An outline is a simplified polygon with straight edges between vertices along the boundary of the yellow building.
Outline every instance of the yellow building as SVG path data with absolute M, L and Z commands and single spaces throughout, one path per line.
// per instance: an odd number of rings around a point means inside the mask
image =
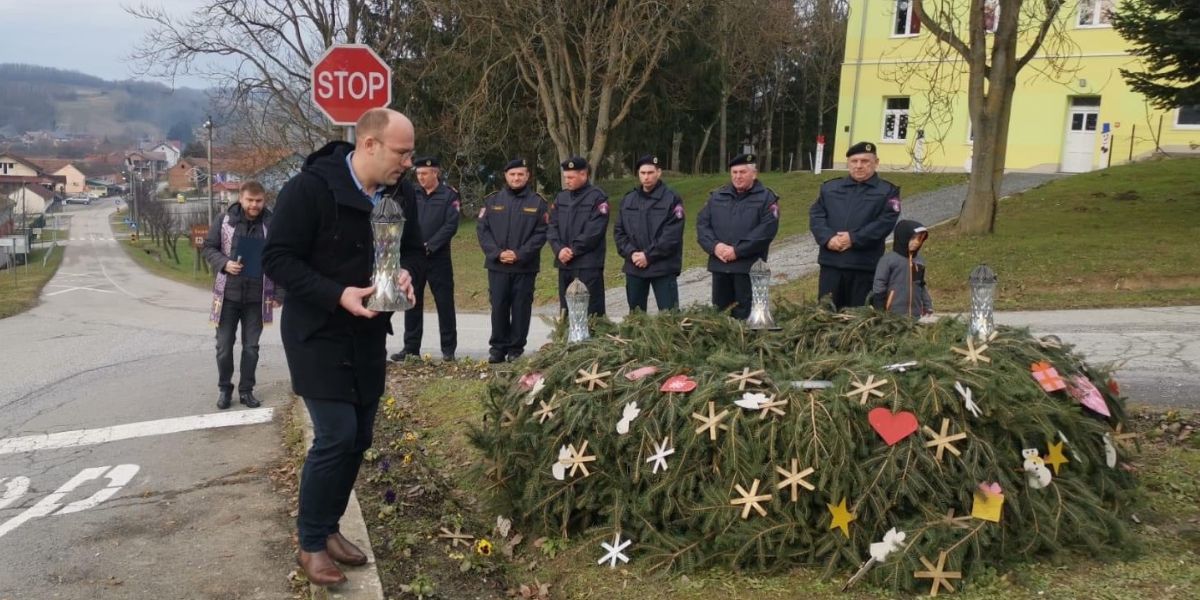
M 1129 89 L 1117 69 L 1140 70 L 1138 59 L 1129 54 L 1130 45 L 1109 25 L 1107 12 L 1115 0 L 1067 0 L 1064 16 L 1066 43 L 1054 46 L 1066 59 L 1066 70 L 1051 74 L 1046 46 L 1018 75 L 1010 124 L 1006 168 L 1011 171 L 1052 172 L 1084 172 L 1141 158 L 1156 152 L 1195 152 L 1200 146 L 1200 105 L 1162 111 L 1151 108 L 1141 95 Z M 958 92 L 949 102 L 939 102 L 921 90 L 923 81 L 901 79 L 915 65 L 946 64 L 932 61 L 924 50 L 931 41 L 916 17 L 911 4 L 921 0 L 850 0 L 845 58 L 840 83 L 835 163 L 842 163 L 846 148 L 858 141 L 877 141 L 882 169 L 917 169 L 952 171 L 969 170 L 972 146 L 967 105 L 966 75 L 959 76 Z

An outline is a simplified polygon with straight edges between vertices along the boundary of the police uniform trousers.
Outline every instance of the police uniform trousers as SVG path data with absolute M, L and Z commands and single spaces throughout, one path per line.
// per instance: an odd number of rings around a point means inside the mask
M 339 531 L 339 521 L 345 511 L 362 462 L 363 453 L 372 446 L 374 424 L 380 398 L 360 398 L 357 404 L 342 400 L 303 398 L 313 424 L 314 438 L 302 468 L 297 522 L 300 548 L 307 552 L 317 552 L 325 549 L 327 537 Z
M 558 282 L 558 291 L 560 302 L 560 310 L 565 314 L 567 310 L 567 306 L 565 294 L 567 288 L 574 279 L 579 279 L 585 286 L 589 294 L 588 309 L 588 315 L 605 315 L 606 309 L 603 268 L 572 269 L 567 267 L 559 269 Z
M 654 296 L 659 312 L 678 308 L 678 289 L 677 276 L 673 274 L 654 277 L 642 277 L 626 274 L 626 294 L 629 311 L 638 310 L 647 312 L 650 289 L 653 288 Z
M 846 269 L 827 266 L 820 266 L 818 289 L 818 297 L 822 302 L 828 297 L 837 310 L 864 306 L 873 286 L 874 275 L 873 271 Z
M 404 351 L 413 354 L 419 354 L 423 335 L 424 309 L 424 300 L 426 283 L 431 290 L 437 311 L 440 337 L 440 349 L 443 355 L 453 355 L 457 346 L 456 314 L 454 304 L 454 285 L 452 261 L 449 252 L 437 256 L 412 258 L 401 262 L 411 275 L 415 299 L 415 305 L 404 313 Z
M 744 320 L 748 318 L 751 306 L 752 291 L 749 273 L 736 273 L 712 272 L 712 303 L 718 310 L 723 310 L 732 306 L 730 314 L 733 318 Z
M 527 341 L 531 318 L 536 272 L 518 273 L 511 273 L 488 270 L 488 276 L 492 331 L 489 343 L 491 357 L 519 356 L 523 352 Z

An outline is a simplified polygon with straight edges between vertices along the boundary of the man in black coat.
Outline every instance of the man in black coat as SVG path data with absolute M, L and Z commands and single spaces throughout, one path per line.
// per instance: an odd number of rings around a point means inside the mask
M 565 295 L 567 286 L 575 279 L 579 279 L 586 287 L 589 294 L 588 315 L 605 315 L 605 297 L 603 276 L 609 208 L 606 193 L 590 182 L 589 166 L 584 158 L 576 156 L 561 162 L 564 189 L 557 194 L 549 212 L 548 240 L 555 257 L 554 265 L 558 270 L 558 291 L 561 312 L 567 310 Z
M 414 201 L 403 209 L 407 220 L 401 250 L 401 263 L 412 276 L 416 304 L 404 313 L 404 346 L 402 351 L 391 356 L 392 361 L 401 361 L 409 357 L 419 357 L 423 332 L 425 283 L 429 283 L 437 309 L 442 359 L 448 362 L 454 361 L 457 339 L 453 268 L 451 257 L 451 240 L 458 230 L 460 203 L 458 191 L 440 181 L 440 163 L 436 157 L 422 157 L 414 161 L 417 184 Z
M 679 307 L 677 277 L 681 273 L 685 213 L 682 198 L 661 180 L 662 171 L 657 156 L 645 155 L 638 160 L 635 167 L 640 185 L 623 197 L 614 230 L 614 239 L 618 252 L 624 259 L 623 271 L 626 276 L 626 295 L 630 310 L 647 310 L 649 291 L 652 287 L 659 312 Z
M 214 279 L 212 307 L 209 320 L 216 325 L 216 353 L 219 393 L 217 407 L 222 410 L 230 407 L 232 398 L 233 349 L 239 327 L 243 333 L 238 388 L 240 403 L 250 408 L 260 407 L 260 403 L 253 393 L 259 356 L 259 341 L 265 323 L 273 321 L 273 309 L 278 307 L 277 294 L 272 281 L 263 275 L 262 251 L 272 214 L 266 207 L 265 190 L 258 181 L 246 181 L 239 189 L 239 201 L 217 216 L 211 225 L 201 251 L 204 258 L 217 274 Z
M 391 333 L 390 314 L 368 310 L 363 303 L 373 291 L 374 244 L 370 216 L 374 206 L 403 191 L 398 183 L 411 162 L 415 136 L 412 123 L 403 114 L 387 109 L 372 109 L 357 122 L 357 143 L 331 142 L 307 158 L 301 173 L 292 178 L 278 194 L 276 212 L 264 252 L 265 274 L 289 292 L 280 331 L 295 394 L 302 396 L 312 421 L 315 437 L 303 467 L 299 496 L 299 563 L 311 583 L 330 586 L 347 580 L 334 561 L 354 565 L 366 564 L 366 555 L 342 536 L 338 525 L 355 482 L 364 451 L 371 446 L 374 420 L 384 387 L 386 363 L 386 336 Z M 395 284 L 414 302 L 409 273 L 401 269 Z
M 505 189 L 485 197 L 477 219 L 477 236 L 485 257 L 484 266 L 488 271 L 492 331 L 489 341 L 489 363 L 497 363 L 516 360 L 522 355 L 527 341 L 532 309 L 534 287 L 540 267 L 540 252 L 546 241 L 548 216 L 546 201 L 532 189 L 528 164 L 525 159 L 517 158 L 509 162 L 504 169 Z
M 820 266 L 818 298 L 829 297 L 836 309 L 864 306 L 872 287 L 875 268 L 884 251 L 885 240 L 895 227 L 901 210 L 900 188 L 878 176 L 876 172 L 879 162 L 874 143 L 860 141 L 847 150 L 848 175 L 822 183 L 818 197 L 810 209 L 810 230 L 819 248 L 818 262 Z
M 712 274 L 712 303 L 721 311 L 732 306 L 731 317 L 744 320 L 749 316 L 752 295 L 749 272 L 756 260 L 767 260 L 769 247 L 778 232 L 779 218 L 778 195 L 758 181 L 754 154 L 740 154 L 729 162 L 731 183 L 714 190 L 698 216 L 697 239 L 700 246 L 709 254 L 708 269 Z

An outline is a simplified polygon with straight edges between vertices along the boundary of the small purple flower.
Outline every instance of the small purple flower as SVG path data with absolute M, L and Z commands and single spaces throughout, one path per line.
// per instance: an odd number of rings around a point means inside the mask
M 383 459 L 379 464 L 379 468 L 382 472 L 387 473 L 390 469 L 390 461 L 387 459 Z
M 396 494 L 394 490 L 389 488 L 385 491 L 384 496 L 384 500 L 387 504 L 391 504 L 395 503 L 396 499 Z

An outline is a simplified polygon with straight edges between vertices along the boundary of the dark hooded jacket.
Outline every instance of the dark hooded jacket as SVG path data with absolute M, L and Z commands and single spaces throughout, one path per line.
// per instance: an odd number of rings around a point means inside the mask
M 273 213 L 265 207 L 257 219 L 251 220 L 247 219 L 240 204 L 234 201 L 222 214 L 217 215 L 210 227 L 201 251 L 203 257 L 216 273 L 222 271 L 227 263 L 235 260 L 239 256 L 237 244 L 241 238 L 264 238 L 264 227 L 269 228 Z M 226 273 L 227 277 L 224 292 L 224 299 L 233 302 L 257 303 L 263 301 L 263 282 L 261 277 L 248 277 Z M 231 256 L 226 256 L 222 251 L 221 229 L 226 216 L 234 230 L 231 246 Z
M 925 228 L 918 222 L 910 220 L 900 220 L 894 229 L 893 250 L 880 258 L 875 273 L 871 301 L 876 308 L 900 314 L 906 314 L 917 318 L 933 311 L 933 303 L 926 286 L 925 275 L 926 269 L 924 260 L 918 256 L 919 251 L 909 252 L 908 248 L 910 240 L 919 232 L 926 232 Z
M 386 362 L 386 336 L 392 333 L 389 313 L 382 313 L 371 319 L 353 316 L 338 304 L 345 287 L 370 287 L 374 258 L 373 237 L 370 220 L 373 203 L 356 187 L 346 160 L 354 146 L 345 142 L 331 142 L 308 157 L 301 172 L 290 180 L 279 193 L 264 253 L 264 270 L 269 278 L 289 291 L 282 315 L 280 330 L 295 394 L 310 398 L 348 401 L 356 403 L 373 401 L 383 394 Z M 404 204 L 413 192 L 411 185 L 404 181 L 384 191 Z

